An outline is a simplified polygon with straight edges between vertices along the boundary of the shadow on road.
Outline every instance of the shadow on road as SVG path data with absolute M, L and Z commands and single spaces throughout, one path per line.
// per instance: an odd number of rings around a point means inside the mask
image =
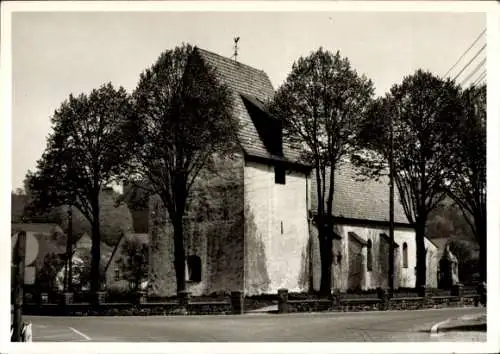
M 459 325 L 456 326 L 446 327 L 441 328 L 439 331 L 442 332 L 463 331 L 477 331 L 486 332 L 487 330 L 487 325 L 486 323 L 482 323 L 480 324 Z
M 479 324 L 456 325 L 452 326 L 439 328 L 439 333 L 446 332 L 486 332 L 487 330 L 487 325 L 486 323 L 483 323 Z M 420 332 L 425 333 L 431 333 L 431 329 L 427 329 L 423 330 L 418 331 Z

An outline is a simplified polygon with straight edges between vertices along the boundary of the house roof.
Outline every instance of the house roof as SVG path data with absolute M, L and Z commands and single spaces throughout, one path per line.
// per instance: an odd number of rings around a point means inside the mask
M 11 232 L 18 232 L 22 231 L 36 233 L 52 234 L 53 233 L 63 233 L 63 231 L 59 225 L 54 223 L 11 223 Z
M 389 222 L 389 192 L 388 179 L 385 175 L 378 180 L 363 178 L 353 165 L 348 162 L 343 162 L 336 168 L 334 181 L 333 216 L 340 218 L 353 219 L 370 222 Z M 397 188 L 395 188 L 394 199 L 394 222 L 400 224 L 409 224 L 400 200 Z M 312 174 L 311 181 L 311 210 L 316 213 L 318 204 L 316 188 L 316 179 L 314 174 Z M 326 191 L 329 191 L 329 183 L 330 169 L 328 168 L 326 172 Z
M 233 109 L 240 121 L 241 127 L 239 134 L 239 141 L 245 153 L 251 156 L 272 160 L 299 163 L 299 151 L 292 148 L 289 144 L 283 143 L 282 154 L 278 153 L 265 144 L 265 139 L 259 131 L 249 111 L 248 107 L 245 103 L 243 97 L 258 110 L 265 112 L 265 102 L 267 102 L 274 96 L 274 89 L 267 74 L 263 71 L 254 68 L 236 61 L 196 47 L 197 52 L 204 62 L 214 69 L 217 79 L 231 90 L 233 94 Z M 272 119 L 268 114 L 269 124 L 272 125 Z
M 123 254 L 123 250 L 122 246 L 125 240 L 137 240 L 139 243 L 148 245 L 150 242 L 150 235 L 147 233 L 124 233 L 117 243 L 113 249 L 105 267 L 106 272 L 114 260 L 118 260 Z
M 367 241 L 363 239 L 355 233 L 353 232 L 348 232 L 348 236 L 350 237 L 356 241 L 363 246 L 367 246 L 368 244 L 368 242 Z

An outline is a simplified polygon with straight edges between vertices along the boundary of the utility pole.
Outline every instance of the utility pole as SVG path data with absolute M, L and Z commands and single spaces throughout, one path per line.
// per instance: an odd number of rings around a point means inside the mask
M 389 194 L 390 192 L 389 201 L 389 236 L 390 240 L 389 255 L 389 294 L 392 298 L 394 291 L 394 250 L 395 246 L 394 237 L 394 159 L 393 155 L 394 151 L 394 135 L 393 118 L 391 114 L 390 119 L 390 136 L 389 159 Z
M 13 327 L 12 342 L 22 342 L 22 333 L 23 325 L 22 318 L 23 296 L 23 292 L 25 268 L 26 240 L 26 232 L 21 230 L 18 234 L 17 242 L 14 253 L 13 258 L 15 270 L 13 287 L 14 289 L 13 295 L 14 299 L 14 310 Z
M 66 272 L 66 285 L 65 283 L 66 292 L 72 292 L 72 253 L 73 249 L 72 244 L 73 246 L 72 223 L 72 206 L 70 205 L 67 212 L 68 216 L 68 228 L 67 233 L 66 256 L 67 263 Z

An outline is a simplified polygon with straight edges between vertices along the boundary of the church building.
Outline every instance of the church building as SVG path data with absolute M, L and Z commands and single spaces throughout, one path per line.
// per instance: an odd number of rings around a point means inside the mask
M 202 173 L 194 186 L 191 206 L 185 218 L 186 290 L 196 295 L 242 290 L 248 295 L 275 293 L 282 287 L 292 292 L 305 292 L 312 288 L 319 289 L 320 263 L 316 228 L 310 216 L 315 214 L 316 200 L 314 182 L 311 178 L 312 168 L 299 160 L 299 153 L 283 141 L 280 122 L 267 114 L 264 105 L 275 94 L 267 73 L 228 58 L 197 48 L 193 54 L 197 58 L 193 62 L 212 67 L 218 79 L 230 89 L 233 103 L 232 110 L 242 125 L 238 134 L 241 150 L 232 158 L 220 159 L 217 173 Z M 350 289 L 369 289 L 387 285 L 385 260 L 388 254 L 388 187 L 386 182 L 357 182 L 353 168 L 347 165 L 337 171 L 334 205 L 337 238 L 334 243 L 333 286 L 343 291 Z M 175 296 L 176 290 L 173 232 L 167 213 L 157 197 L 152 197 L 146 210 L 138 211 L 136 215 L 148 215 L 148 232 L 150 236 L 150 268 L 148 292 L 153 296 Z M 396 202 L 397 224 L 395 235 L 398 287 L 413 287 L 415 279 L 415 238 L 398 202 Z M 428 251 L 428 280 L 431 285 L 435 283 L 434 245 L 426 240 Z

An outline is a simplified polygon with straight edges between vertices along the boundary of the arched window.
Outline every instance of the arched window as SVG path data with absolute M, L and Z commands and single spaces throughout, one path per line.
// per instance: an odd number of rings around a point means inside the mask
M 187 257 L 187 278 L 189 281 L 196 282 L 200 282 L 201 280 L 201 268 L 202 268 L 200 256 L 192 255 Z
M 370 238 L 367 242 L 367 269 L 368 271 L 372 271 L 373 265 L 372 245 L 372 240 L 371 242 Z
M 404 242 L 403 245 L 403 256 L 402 254 L 403 262 L 403 268 L 408 268 L 408 246 L 406 242 Z

